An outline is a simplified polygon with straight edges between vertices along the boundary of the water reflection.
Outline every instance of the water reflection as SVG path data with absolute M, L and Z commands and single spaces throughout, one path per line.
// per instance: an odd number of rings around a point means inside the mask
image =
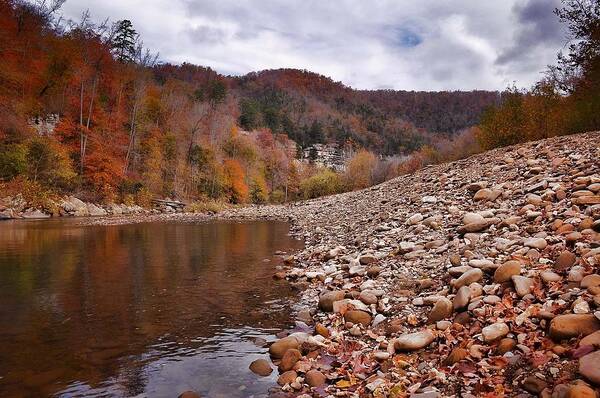
M 289 321 L 286 309 L 291 293 L 286 285 L 273 282 L 274 251 L 296 249 L 301 245 L 287 236 L 288 225 L 281 223 L 215 223 L 198 225 L 157 223 L 116 226 L 79 226 L 71 221 L 46 221 L 42 222 L 9 222 L 0 224 L 0 380 L 0 396 L 131 396 L 172 397 L 182 390 L 195 389 L 211 396 L 247 396 L 264 394 L 273 383 L 274 377 L 259 380 L 248 372 L 247 365 L 265 350 L 252 342 L 257 337 L 270 338 L 274 330 Z

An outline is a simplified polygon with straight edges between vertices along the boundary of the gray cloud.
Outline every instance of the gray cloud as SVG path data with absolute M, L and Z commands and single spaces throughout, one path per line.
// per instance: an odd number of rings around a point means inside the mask
M 562 33 L 552 12 L 558 0 L 509 0 L 498 2 L 462 0 L 423 0 L 418 2 L 342 0 L 328 2 L 312 0 L 145 0 L 132 0 L 109 3 L 97 0 L 68 0 L 63 9 L 67 17 L 77 17 L 87 8 L 95 19 L 130 19 L 143 38 L 146 46 L 159 52 L 164 62 L 191 62 L 211 67 L 224 74 L 242 74 L 262 69 L 288 67 L 312 70 L 357 88 L 391 88 L 413 90 L 473 89 L 501 89 L 514 80 L 521 86 L 529 86 L 539 77 L 538 72 L 553 61 L 562 43 Z
M 557 18 L 553 13 L 554 9 L 560 6 L 560 0 L 529 0 L 513 6 L 513 12 L 516 28 L 513 34 L 514 39 L 510 46 L 505 47 L 499 55 L 496 61 L 497 65 L 515 64 L 516 68 L 525 71 L 536 66 L 536 60 L 549 52 L 555 55 L 557 50 L 564 41 L 564 31 Z

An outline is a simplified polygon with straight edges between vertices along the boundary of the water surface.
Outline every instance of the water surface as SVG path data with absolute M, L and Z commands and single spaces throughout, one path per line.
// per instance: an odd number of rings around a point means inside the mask
M 272 281 L 274 266 L 281 260 L 273 253 L 298 249 L 302 244 L 288 237 L 288 224 L 271 222 L 187 224 L 157 223 L 111 226 L 80 226 L 73 220 L 0 222 L 0 396 L 62 396 L 69 397 L 108 396 L 173 397 L 190 388 L 210 397 L 264 397 L 277 376 L 258 378 L 247 369 L 251 360 L 265 356 L 266 349 L 255 343 L 257 339 L 273 340 L 274 333 L 289 322 L 288 307 L 294 296 L 286 284 Z

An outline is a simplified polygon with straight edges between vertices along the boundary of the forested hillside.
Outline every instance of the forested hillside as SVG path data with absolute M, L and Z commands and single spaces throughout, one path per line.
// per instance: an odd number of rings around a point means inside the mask
M 330 193 L 339 189 L 353 189 L 354 185 L 342 188 L 344 177 L 318 170 L 295 160 L 300 148 L 316 143 L 336 143 L 358 151 L 361 147 L 371 151 L 355 162 L 373 167 L 379 155 L 407 154 L 424 146 L 441 146 L 450 135 L 476 123 L 483 109 L 496 101 L 496 94 L 487 92 L 418 93 L 385 91 L 357 91 L 318 74 L 296 70 L 269 70 L 238 77 L 222 76 L 206 66 L 161 64 L 159 57 L 141 46 L 141 39 L 128 20 L 96 25 L 87 14 L 79 21 L 65 21 L 60 18 L 60 2 L 36 4 L 13 0 L 0 0 L 0 177 L 4 191 L 75 193 L 91 200 L 135 200 L 142 202 L 153 196 L 170 196 L 184 199 L 211 198 L 237 202 L 279 201 Z M 389 178 L 399 172 L 397 163 L 380 167 L 378 180 Z M 369 174 L 362 186 L 375 182 L 372 171 L 357 170 Z

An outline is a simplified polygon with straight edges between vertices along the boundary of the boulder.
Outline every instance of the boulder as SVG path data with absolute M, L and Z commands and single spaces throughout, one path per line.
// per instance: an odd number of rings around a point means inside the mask
M 598 274 L 592 274 L 584 277 L 581 281 L 580 286 L 583 288 L 587 288 L 596 286 L 600 286 L 600 275 Z
M 471 296 L 471 290 L 468 286 L 464 286 L 459 289 L 458 290 L 453 300 L 453 306 L 454 310 L 460 310 L 466 307 L 469 303 Z
M 447 298 L 443 297 L 436 301 L 429 315 L 428 319 L 431 324 L 444 319 L 450 317 L 453 311 L 453 303 Z
M 511 278 L 518 296 L 523 297 L 528 294 L 530 294 L 533 287 L 534 283 L 533 279 L 523 276 L 517 275 L 513 275 Z
M 482 329 L 482 336 L 485 342 L 491 342 L 504 337 L 509 333 L 509 328 L 504 322 L 498 322 L 491 325 L 487 326 Z
M 355 324 L 360 324 L 364 326 L 369 326 L 371 322 L 372 318 L 368 312 L 360 310 L 349 310 L 344 313 L 344 318 L 346 322 L 351 322 Z
M 600 320 L 591 314 L 567 314 L 554 317 L 550 323 L 549 335 L 553 339 L 558 341 L 563 339 L 567 339 L 579 336 L 586 336 L 600 330 Z
M 394 343 L 394 347 L 396 351 L 413 351 L 421 349 L 427 346 L 433 342 L 435 338 L 433 332 L 427 329 L 423 331 L 412 333 L 402 335 L 397 338 Z
M 582 383 L 578 383 L 568 388 L 566 398 L 597 398 L 598 396 L 596 392 L 590 387 Z M 552 397 L 554 398 L 555 394 L 553 393 Z M 556 392 L 556 387 L 555 390 Z
M 324 374 L 317 370 L 313 369 L 309 371 L 308 371 L 305 376 L 305 382 L 311 387 L 318 387 L 326 383 L 326 378 Z
M 294 370 L 290 370 L 283 373 L 278 377 L 277 381 L 278 385 L 283 386 L 287 384 L 289 384 L 295 381 L 298 376 L 296 372 Z
M 559 270 L 563 270 L 567 269 L 571 267 L 575 264 L 576 260 L 576 255 L 569 251 L 565 250 L 561 252 L 561 253 L 557 258 L 554 264 L 554 267 Z
M 537 395 L 541 393 L 547 386 L 547 382 L 537 377 L 538 376 L 531 376 L 527 377 L 524 381 L 522 386 L 524 390 L 528 391 L 532 394 Z
M 333 312 L 333 302 L 341 300 L 345 298 L 345 292 L 341 291 L 329 291 L 322 294 L 319 298 L 319 308 L 326 312 Z
M 511 276 L 518 275 L 521 273 L 521 263 L 515 260 L 511 260 L 504 263 L 497 268 L 494 274 L 494 282 L 498 283 L 502 283 L 511 280 Z
M 597 348 L 600 348 L 600 330 L 586 336 L 579 342 L 579 346 L 593 346 Z
M 298 349 L 299 345 L 298 339 L 292 336 L 289 336 L 276 341 L 269 347 L 269 352 L 272 357 L 278 359 L 282 358 L 288 349 Z
M 279 371 L 283 372 L 291 370 L 294 366 L 302 357 L 302 355 L 299 350 L 295 349 L 288 349 L 284 354 L 279 365 Z
M 579 373 L 583 376 L 588 380 L 597 386 L 600 386 L 600 351 L 596 351 L 579 358 Z
M 257 359 L 251 363 L 249 367 L 252 372 L 260 376 L 264 377 L 269 376 L 272 372 L 273 370 L 270 365 L 268 361 L 264 359 Z
M 454 280 L 452 283 L 455 289 L 460 289 L 460 287 L 470 285 L 471 283 L 480 281 L 483 277 L 483 272 L 480 268 L 475 268 L 469 270 L 461 275 L 458 279 Z

